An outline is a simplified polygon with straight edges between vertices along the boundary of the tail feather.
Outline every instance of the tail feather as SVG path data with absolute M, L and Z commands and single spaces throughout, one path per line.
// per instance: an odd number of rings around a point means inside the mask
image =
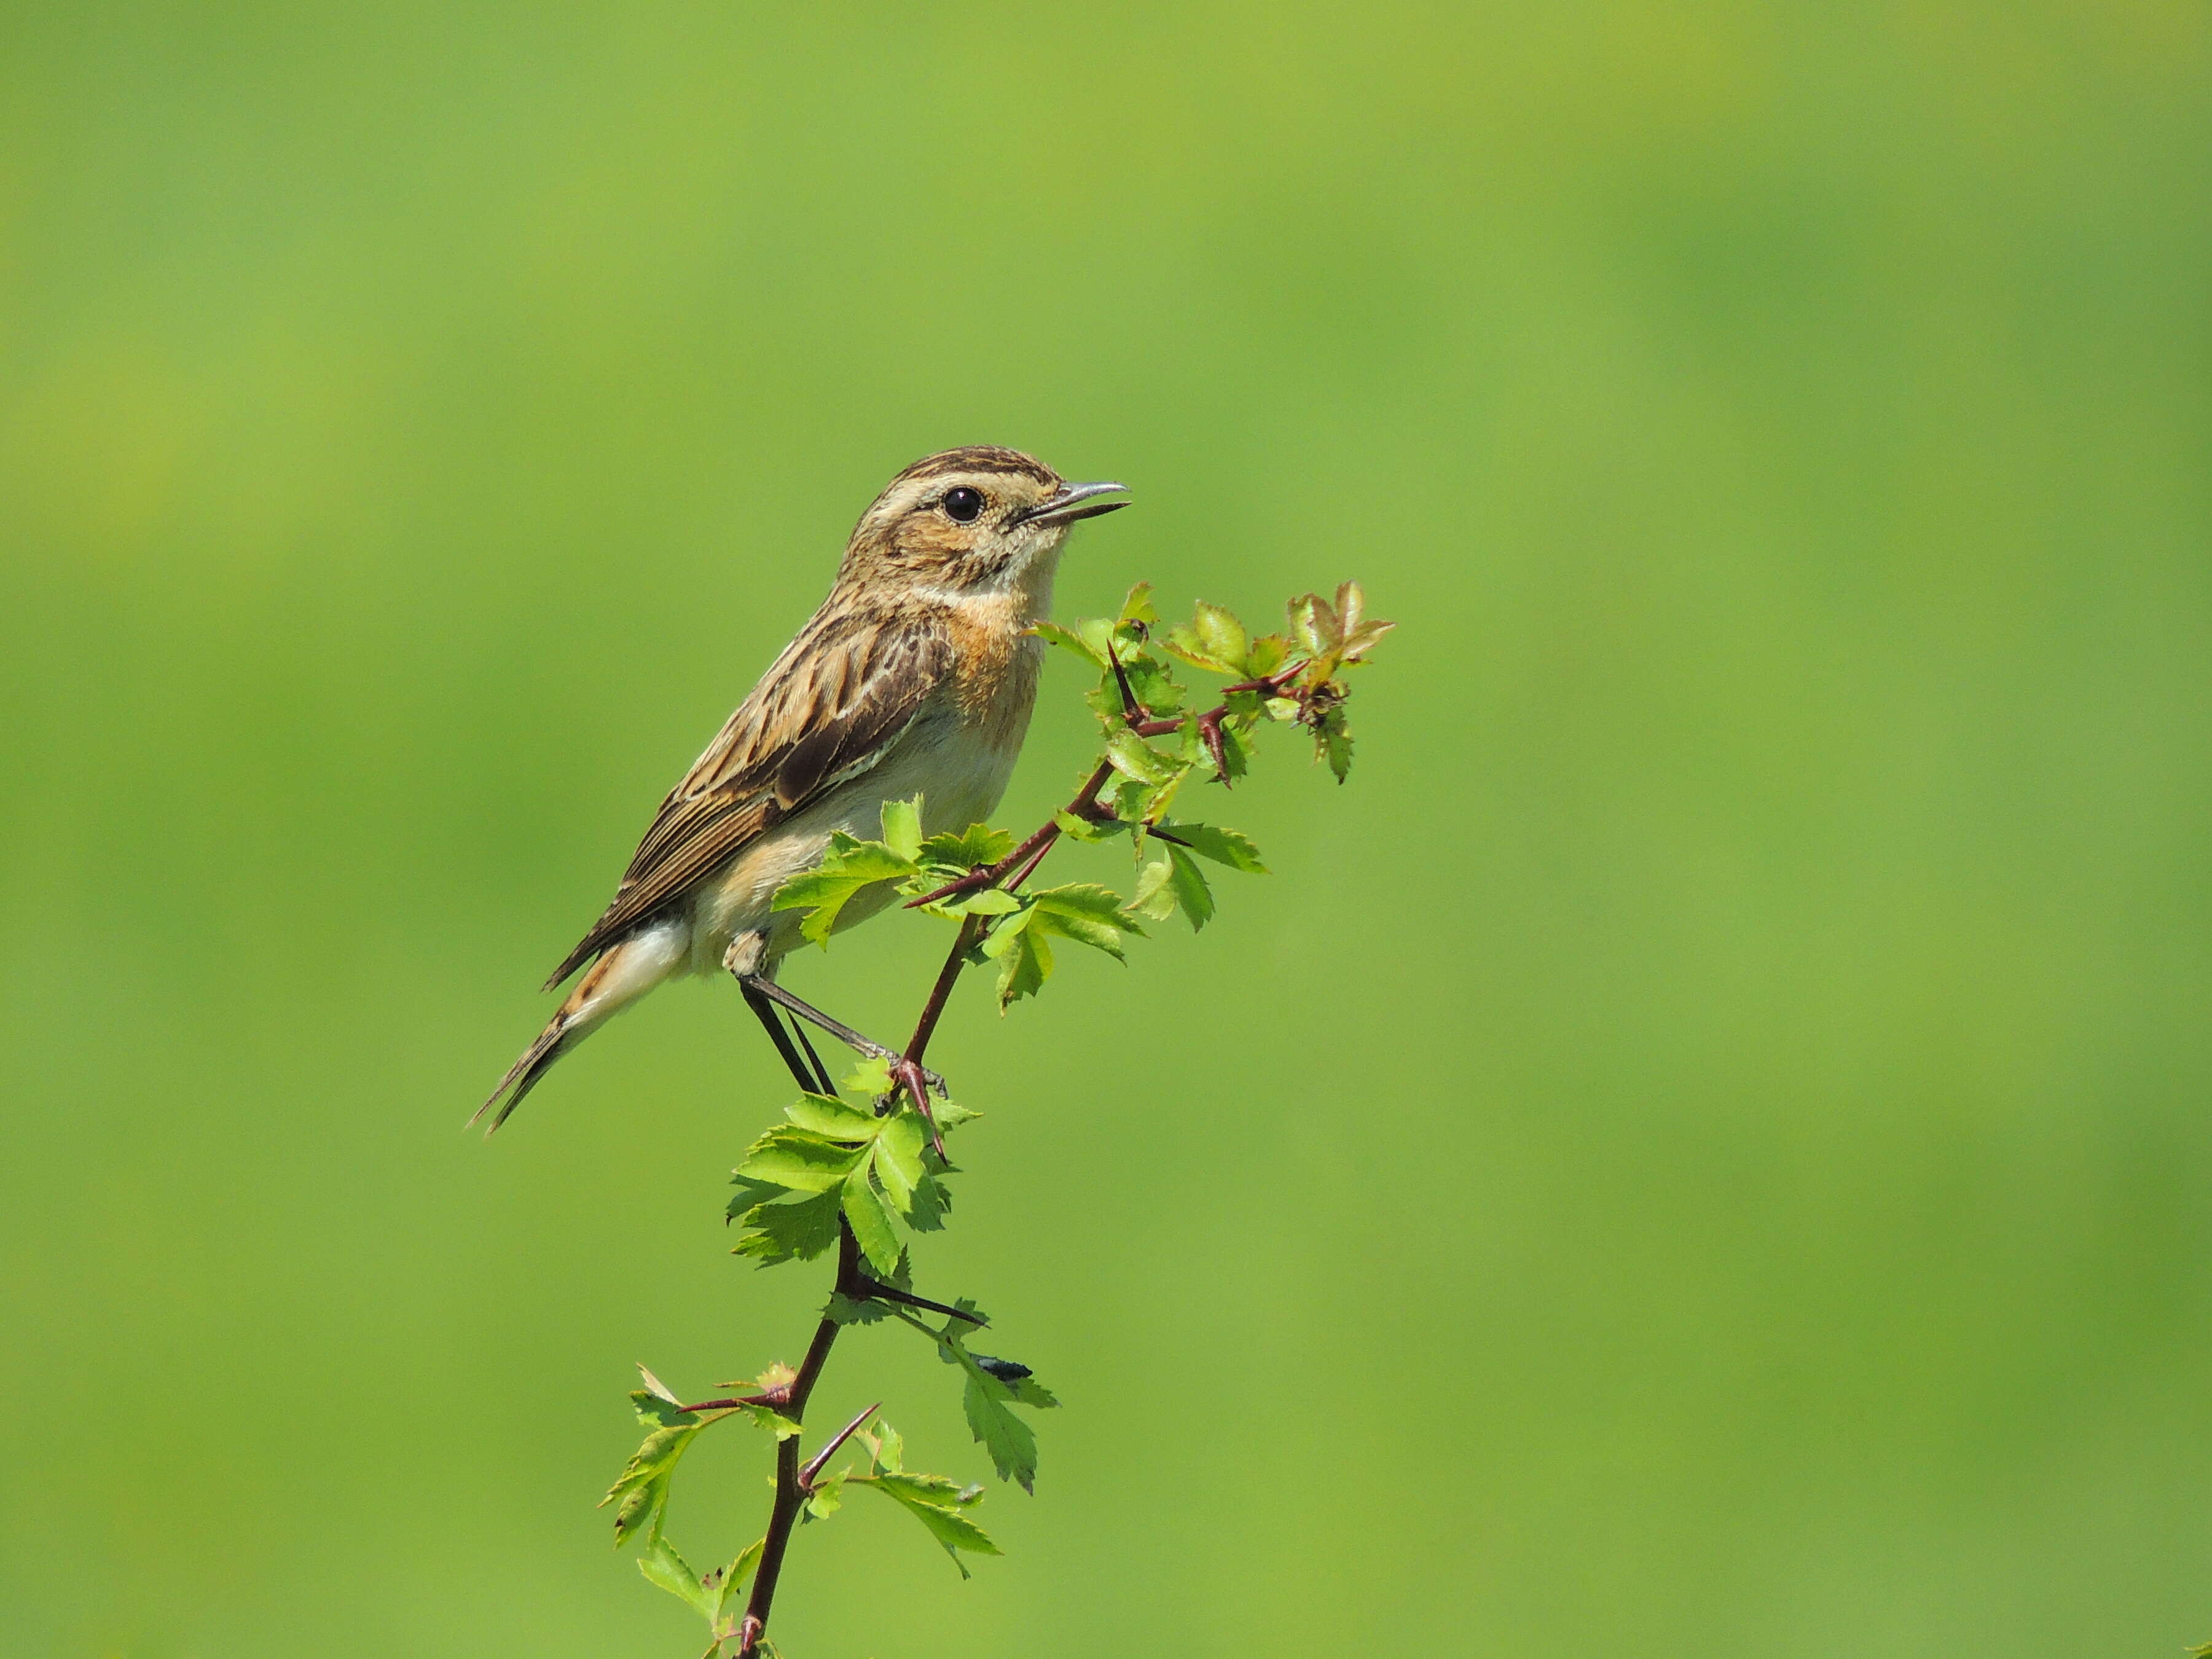
M 675 922 L 642 930 L 605 953 L 581 979 L 541 1033 L 515 1062 L 470 1121 L 472 1124 L 494 1112 L 486 1136 L 498 1130 L 556 1060 L 604 1022 L 683 967 L 689 929 Z
M 498 1109 L 484 1130 L 487 1138 L 500 1127 L 569 1045 L 565 1011 L 555 1018 L 514 1064 L 469 1121 L 472 1126 L 498 1105 Z

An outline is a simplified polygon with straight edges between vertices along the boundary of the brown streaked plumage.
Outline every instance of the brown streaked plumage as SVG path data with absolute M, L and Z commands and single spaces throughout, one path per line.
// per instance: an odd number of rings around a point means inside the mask
M 922 795 L 925 832 L 962 829 L 994 808 L 1022 742 L 1034 700 L 1041 646 L 1027 629 L 1047 614 L 1060 550 L 1072 523 L 1127 503 L 1098 500 L 1120 484 L 1066 485 L 1048 466 L 1012 449 L 977 445 L 932 455 L 898 473 L 856 526 L 830 594 L 661 805 L 605 911 L 552 975 L 547 990 L 590 964 L 557 1012 L 484 1103 L 496 1129 L 560 1055 L 610 1017 L 670 977 L 728 969 L 757 987 L 797 941 L 798 914 L 768 908 L 782 880 L 814 862 L 834 830 L 872 836 L 884 802 Z M 840 929 L 879 910 L 889 890 L 848 904 Z

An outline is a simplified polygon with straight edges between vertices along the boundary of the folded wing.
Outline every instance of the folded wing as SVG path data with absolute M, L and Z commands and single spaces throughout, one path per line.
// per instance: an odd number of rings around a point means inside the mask
M 941 618 L 910 612 L 896 620 L 824 607 L 793 641 L 659 808 L 606 911 L 548 981 L 549 990 L 735 856 L 759 835 L 876 763 L 898 740 L 953 671 L 954 647 Z

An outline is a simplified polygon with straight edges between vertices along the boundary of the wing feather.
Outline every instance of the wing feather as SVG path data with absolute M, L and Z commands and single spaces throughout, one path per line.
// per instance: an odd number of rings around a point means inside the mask
M 824 606 L 786 649 L 662 805 L 627 868 L 612 902 L 547 983 L 549 989 L 735 856 L 755 837 L 878 761 L 899 739 L 951 675 L 956 660 L 953 641 L 942 617 L 911 612 L 896 620 Z

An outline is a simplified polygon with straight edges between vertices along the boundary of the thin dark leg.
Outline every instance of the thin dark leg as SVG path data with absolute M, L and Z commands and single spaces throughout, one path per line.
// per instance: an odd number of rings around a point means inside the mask
M 749 1000 L 757 994 L 830 1034 L 865 1056 L 897 1064 L 903 1059 L 900 1053 L 876 1042 L 825 1013 L 769 980 L 757 975 L 738 975 Z M 947 1092 L 944 1079 L 923 1067 L 921 1073 L 930 1085 L 942 1093 Z
M 827 1087 L 826 1078 L 819 1079 L 809 1070 L 791 1038 L 775 1005 L 755 988 L 755 984 L 740 976 L 738 981 L 745 1000 L 763 1025 L 801 1090 L 811 1091 Z
M 804 1050 L 820 1081 L 821 1092 L 834 1096 L 836 1092 L 827 1068 L 808 1036 L 804 1025 L 794 1019 L 791 1024 L 792 1034 Z

